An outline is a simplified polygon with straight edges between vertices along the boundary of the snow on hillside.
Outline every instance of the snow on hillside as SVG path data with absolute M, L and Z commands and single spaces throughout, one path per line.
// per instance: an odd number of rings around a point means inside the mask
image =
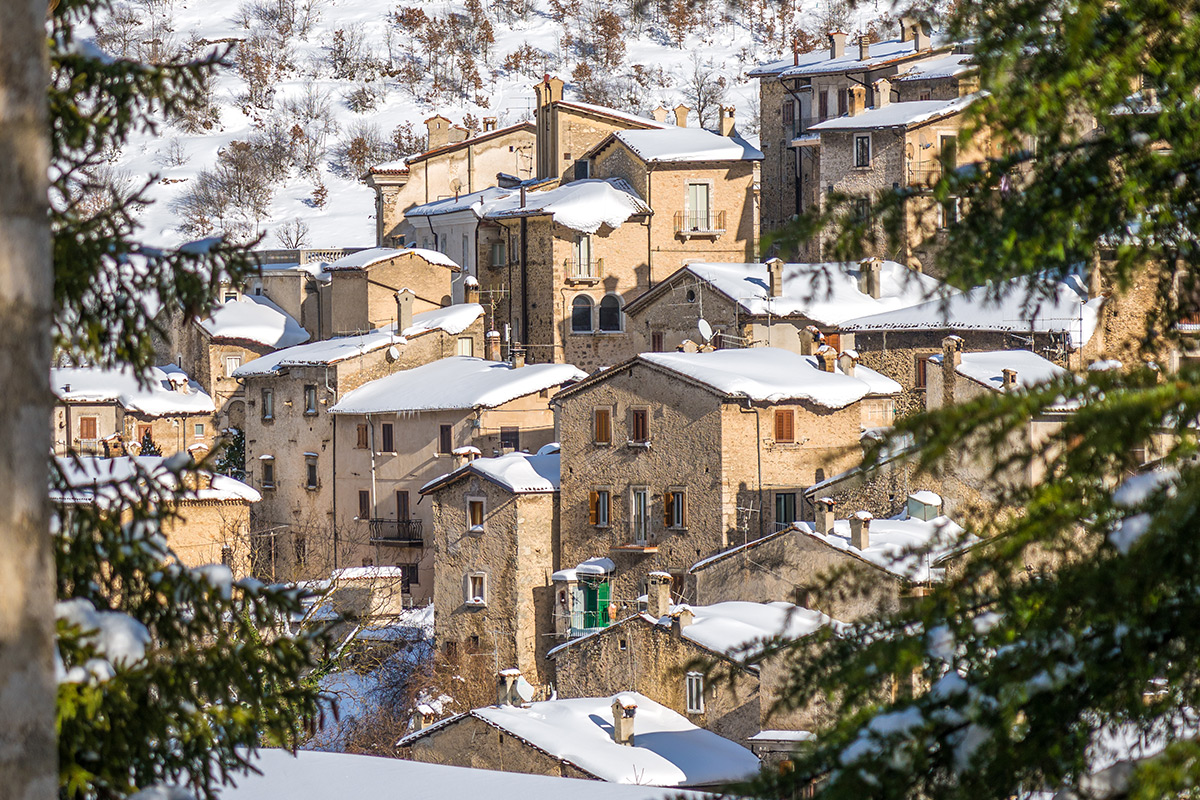
M 295 126 L 311 128 L 317 115 L 285 110 L 309 95 L 326 96 L 336 129 L 326 133 L 325 151 L 309 171 L 288 163 L 255 214 L 242 216 L 241 237 L 264 234 L 263 247 L 297 246 L 284 227 L 307 226 L 301 246 L 346 247 L 374 245 L 374 196 L 350 169 L 336 167 L 336 151 L 371 125 L 388 145 L 398 125 L 411 124 L 413 133 L 424 135 L 424 119 L 440 112 L 459 125 L 467 114 L 477 121 L 491 115 L 502 126 L 531 118 L 534 99 L 531 85 L 546 70 L 570 81 L 581 59 L 617 58 L 619 68 L 592 70 L 604 80 L 617 80 L 623 107 L 646 115 L 656 106 L 687 102 L 687 88 L 698 63 L 711 62 L 714 77 L 726 80 L 724 103 L 736 106 L 740 132 L 752 135 L 757 115 L 757 83 L 744 75 L 756 63 L 779 55 L 781 43 L 791 39 L 761 17 L 748 22 L 722 0 L 710 0 L 708 8 L 680 29 L 678 15 L 696 4 L 661 0 L 651 19 L 630 20 L 625 2 L 607 7 L 623 21 L 624 54 L 594 56 L 596 48 L 610 46 L 602 33 L 579 33 L 577 25 L 555 21 L 554 14 L 594 15 L 605 5 L 585 6 L 578 0 L 484 0 L 411 0 L 400 5 L 361 0 L 118 0 L 97 41 L 109 51 L 134 57 L 160 42 L 207 53 L 214 43 L 270 34 L 270 19 L 284 9 L 310 20 L 306 34 L 298 22 L 280 45 L 271 43 L 259 51 L 271 73 L 258 87 L 258 105 L 246 99 L 248 85 L 236 68 L 224 69 L 212 88 L 212 105 L 219 119 L 210 129 L 189 133 L 172 123 L 133 138 L 111 167 L 117 182 L 136 186 L 150 173 L 161 177 L 148 194 L 156 201 L 140 213 L 146 241 L 166 246 L 206 233 L 232 229 L 223 221 L 204 220 L 209 229 L 182 230 L 178 200 L 202 182 L 196 176 L 218 164 L 218 153 L 275 125 L 281 129 L 280 160 L 297 156 Z M 487 17 L 495 40 L 486 59 L 463 58 L 455 41 L 482 34 L 480 25 L 467 24 L 438 46 L 417 34 L 421 23 L 399 24 L 394 16 L 399 10 L 407 21 L 462 14 L 472 21 Z M 842 0 L 799 0 L 790 19 L 812 31 L 839 12 L 852 29 L 865 29 L 889 8 L 867 5 L 852 14 L 829 5 Z M 443 77 L 449 59 L 457 59 L 449 68 L 479 72 L 474 90 L 447 90 Z M 336 49 L 352 65 L 364 52 L 377 69 L 336 68 L 329 55 Z M 566 99 L 582 99 L 579 83 L 567 83 Z M 347 99 L 357 90 L 361 114 L 351 109 Z M 671 35 L 684 36 L 681 47 L 670 44 Z M 251 182 L 259 188 L 270 183 L 255 177 Z M 387 157 L 405 155 L 393 149 Z

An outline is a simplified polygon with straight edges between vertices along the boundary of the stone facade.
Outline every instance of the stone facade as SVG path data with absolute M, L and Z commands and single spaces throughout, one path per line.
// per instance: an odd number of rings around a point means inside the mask
M 250 531 L 250 503 L 243 500 L 204 500 L 191 498 L 181 500 L 174 508 L 179 517 L 164 521 L 163 531 L 169 545 L 182 564 L 189 567 L 220 563 L 231 566 L 235 579 L 252 575 L 252 555 Z
M 574 778 L 595 779 L 592 775 L 474 716 L 464 715 L 444 724 L 427 734 L 405 742 L 398 750 L 399 757 L 422 762 L 480 769 Z
M 53 409 L 54 453 L 71 452 L 112 456 L 136 454 L 135 443 L 138 447 L 147 431 L 164 456 L 192 449 L 198 459 L 212 449 L 219 432 L 212 414 L 169 415 L 154 417 L 127 410 L 118 402 L 91 403 L 59 400 Z M 96 433 L 95 438 L 83 439 L 84 426 L 90 426 Z M 193 449 L 198 445 L 203 449 L 200 453 Z
M 416 252 L 398 250 L 394 256 L 374 262 L 363 268 L 334 269 L 327 290 L 330 296 L 330 317 L 331 335 L 338 336 L 360 333 L 396 323 L 398 316 L 396 293 L 406 288 L 416 295 L 410 312 L 416 314 L 451 305 L 453 294 L 452 284 L 459 276 L 459 268 L 433 262 Z

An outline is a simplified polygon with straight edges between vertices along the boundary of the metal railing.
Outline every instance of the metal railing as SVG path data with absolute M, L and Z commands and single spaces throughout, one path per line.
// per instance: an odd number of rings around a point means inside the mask
M 578 280 L 599 280 L 603 268 L 603 259 L 587 260 L 582 260 L 573 258 L 565 259 L 564 265 L 569 279 Z
M 943 165 L 938 161 L 926 161 L 917 163 L 909 163 L 907 169 L 909 185 L 925 185 L 934 183 L 942 177 L 943 171 Z
M 695 212 L 676 211 L 674 216 L 675 232 L 684 235 L 695 234 L 716 233 L 725 232 L 725 211 Z
M 423 540 L 422 519 L 397 520 L 393 519 L 369 519 L 370 539 L 371 544 L 379 544 L 403 546 L 423 546 Z
M 256 250 L 251 252 L 251 258 L 261 265 L 288 264 L 304 264 L 320 262 L 331 262 L 350 254 L 357 252 L 365 248 L 326 248 L 320 249 L 305 248 L 297 249 Z

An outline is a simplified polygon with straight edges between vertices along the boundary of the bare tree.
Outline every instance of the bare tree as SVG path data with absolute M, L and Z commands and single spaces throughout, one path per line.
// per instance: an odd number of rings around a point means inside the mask
M 298 249 L 308 246 L 309 227 L 300 218 L 295 218 L 276 229 L 275 236 L 283 249 Z
M 0 485 L 5 486 L 6 500 L 0 512 L 0 719 L 0 769 L 7 795 L 24 798 L 53 796 L 57 782 L 55 725 L 54 630 L 54 583 L 47 496 L 50 431 L 44 422 L 51 412 L 51 398 L 45 382 L 51 359 L 50 330 L 53 276 L 47 183 L 49 154 L 47 113 L 46 0 L 5 0 L 0 7 L 0 94 L 5 98 L 0 118 L 0 164 L 6 179 L 0 183 L 0 257 L 0 329 L 5 333 L 0 348 L 0 380 L 9 399 L 9 412 L 0 423 Z
M 692 69 L 683 88 L 686 98 L 696 114 L 700 127 L 707 127 L 712 114 L 718 111 L 725 97 L 726 81 L 712 60 L 702 60 L 698 54 L 692 54 Z

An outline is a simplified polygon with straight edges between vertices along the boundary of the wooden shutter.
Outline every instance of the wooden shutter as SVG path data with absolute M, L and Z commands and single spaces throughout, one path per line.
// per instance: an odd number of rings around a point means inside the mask
M 589 494 L 589 524 L 593 525 L 597 525 L 599 520 L 598 510 L 599 506 L 599 492 L 595 491 L 591 491 Z
M 775 440 L 778 442 L 793 442 L 795 437 L 794 434 L 794 414 L 792 410 L 776 409 L 774 413 L 775 429 Z
M 364 424 L 359 424 L 356 429 L 357 439 L 356 447 L 360 449 L 366 449 L 368 446 L 368 427 Z
M 403 521 L 409 519 L 409 491 L 396 491 L 397 513 L 397 519 Z
M 79 421 L 80 439 L 87 440 L 95 440 L 97 437 L 97 432 L 98 428 L 97 423 L 98 419 L 95 417 L 81 417 Z
M 668 491 L 663 494 L 664 523 L 664 527 L 669 528 L 673 526 L 674 510 L 674 493 Z
M 686 492 L 682 491 L 674 494 L 674 503 L 678 504 L 680 522 L 680 526 L 686 528 L 688 524 L 687 515 L 687 496 Z

